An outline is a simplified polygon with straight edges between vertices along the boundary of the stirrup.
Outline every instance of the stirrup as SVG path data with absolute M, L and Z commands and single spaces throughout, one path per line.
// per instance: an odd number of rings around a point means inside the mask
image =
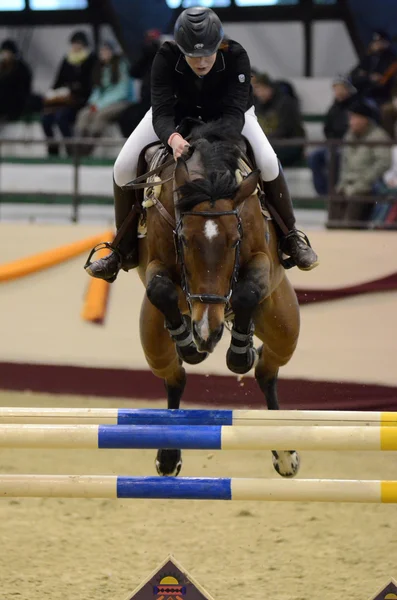
M 119 260 L 119 267 L 120 269 L 123 261 L 123 257 L 120 251 L 110 243 L 108 242 L 104 242 L 97 244 L 91 251 L 87 260 L 84 266 L 84 270 L 92 264 L 91 259 L 94 254 L 100 250 L 107 249 L 108 249 L 114 252 L 117 256 Z
M 298 266 L 294 259 L 290 256 L 285 257 L 283 249 L 284 244 L 291 238 L 297 236 L 303 241 L 311 248 L 310 242 L 306 234 L 300 230 L 293 229 L 279 240 L 277 249 L 279 258 L 281 264 L 285 269 L 289 269 Z

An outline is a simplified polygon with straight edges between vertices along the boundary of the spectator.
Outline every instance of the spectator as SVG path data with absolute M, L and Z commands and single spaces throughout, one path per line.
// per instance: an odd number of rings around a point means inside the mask
M 30 69 L 23 60 L 16 44 L 13 40 L 8 39 L 1 44 L 0 51 L 0 122 L 14 120 L 18 120 L 22 115 L 30 97 L 32 77 Z
M 115 121 L 125 109 L 133 101 L 133 90 L 132 81 L 129 76 L 127 63 L 120 55 L 115 52 L 115 45 L 110 41 L 106 41 L 101 45 L 99 59 L 94 71 L 93 81 L 94 87 L 86 105 L 78 114 L 74 133 L 78 137 L 100 137 L 109 123 Z M 91 153 L 93 146 L 86 145 L 81 148 L 81 153 L 87 155 Z
M 292 97 L 288 94 L 283 93 L 278 87 L 266 74 L 257 75 L 252 83 L 255 100 L 255 108 L 258 120 L 264 132 L 267 136 L 283 166 L 291 166 L 303 158 L 303 146 L 278 146 L 272 142 L 275 138 L 283 139 L 300 138 L 305 137 L 305 131 L 302 122 L 299 106 L 297 99 Z
M 351 72 L 350 76 L 353 84 L 361 95 L 371 97 L 380 105 L 391 100 L 391 91 L 395 81 L 397 72 L 397 56 L 391 45 L 391 38 L 385 31 L 375 31 L 366 54 L 355 68 Z
M 42 124 L 46 137 L 51 141 L 54 137 L 54 126 L 57 125 L 62 135 L 66 138 L 72 137 L 72 129 L 77 113 L 86 103 L 91 93 L 93 68 L 95 64 L 95 55 L 90 51 L 87 35 L 83 32 L 78 31 L 70 37 L 70 51 L 64 58 L 61 64 L 52 88 L 46 95 L 44 101 L 45 106 L 42 117 Z M 57 156 L 59 152 L 59 145 L 53 142 L 48 145 L 49 156 Z M 70 154 L 72 149 L 67 149 Z
M 356 146 L 345 146 L 342 151 L 341 162 L 341 175 L 340 182 L 337 188 L 337 193 L 343 197 L 332 201 L 329 212 L 329 220 L 340 220 L 345 221 L 345 226 L 353 228 L 366 228 L 365 222 L 369 219 L 373 206 L 373 202 L 359 202 L 348 199 L 355 196 L 364 196 L 376 193 L 376 188 L 380 180 L 391 164 L 391 147 L 358 145 Z M 365 99 L 355 99 L 349 107 L 349 128 L 346 137 L 346 141 L 360 141 L 365 142 L 386 141 L 390 139 L 385 131 L 375 123 L 376 114 L 372 103 Z
M 348 107 L 351 102 L 356 90 L 352 85 L 349 80 L 342 76 L 337 76 L 333 82 L 333 88 L 334 100 L 325 117 L 324 130 L 325 139 L 341 140 L 347 132 L 348 126 Z M 329 164 L 330 154 L 328 148 L 324 146 L 316 149 L 308 155 L 308 164 L 312 172 L 313 184 L 317 194 L 321 196 L 328 194 Z M 338 179 L 339 161 L 339 154 L 336 154 L 335 175 L 335 183 Z
M 151 103 L 151 89 L 150 82 L 152 62 L 161 44 L 160 40 L 161 32 L 155 29 L 151 29 L 146 32 L 145 37 L 140 56 L 130 67 L 130 74 L 133 78 L 141 80 L 140 101 L 126 109 L 121 115 L 119 121 L 120 128 L 123 136 L 128 137 L 142 119 L 146 112 L 150 109 Z
M 383 126 L 389 135 L 395 140 L 397 132 L 396 130 L 397 116 L 397 81 L 392 90 L 391 97 L 391 101 L 386 103 L 382 105 L 381 110 L 381 121 Z

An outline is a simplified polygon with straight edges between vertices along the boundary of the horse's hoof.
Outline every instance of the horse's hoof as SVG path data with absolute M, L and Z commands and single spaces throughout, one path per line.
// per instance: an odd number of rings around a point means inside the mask
M 181 450 L 177 449 L 160 449 L 157 453 L 155 464 L 158 475 L 163 476 L 177 476 L 180 472 L 182 465 L 182 459 Z
M 229 348 L 227 352 L 226 362 L 229 369 L 232 372 L 240 375 L 248 373 L 256 364 L 259 357 L 256 349 L 252 347 L 247 350 L 244 354 L 236 354 L 233 350 Z
M 177 352 L 180 357 L 184 362 L 188 364 L 195 365 L 200 363 L 204 361 L 208 356 L 208 352 L 198 352 L 198 351 L 194 343 L 192 343 L 187 346 L 183 347 L 177 346 Z
M 295 451 L 272 451 L 272 457 L 273 465 L 278 474 L 283 477 L 290 478 L 294 477 L 298 473 L 300 466 L 300 458 L 299 454 Z

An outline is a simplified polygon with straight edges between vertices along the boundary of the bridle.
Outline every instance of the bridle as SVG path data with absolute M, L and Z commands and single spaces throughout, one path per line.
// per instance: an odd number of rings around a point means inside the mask
M 240 264 L 240 248 L 243 237 L 243 227 L 239 210 L 217 211 L 189 211 L 179 212 L 175 204 L 177 219 L 176 226 L 174 230 L 174 239 L 177 259 L 181 269 L 181 286 L 191 310 L 193 301 L 199 301 L 206 304 L 224 304 L 228 306 L 236 283 L 238 279 Z M 234 264 L 227 294 L 223 296 L 216 294 L 195 294 L 191 293 L 186 273 L 186 269 L 184 257 L 184 244 L 182 236 L 183 224 L 183 218 L 186 216 L 192 216 L 204 218 L 213 218 L 225 216 L 235 216 L 237 220 L 237 228 L 239 237 L 235 244 L 235 251 Z
M 175 220 L 170 214 L 161 202 L 151 190 L 150 200 L 167 223 L 172 227 L 174 236 L 174 242 L 177 259 L 181 270 L 181 287 L 186 297 L 190 310 L 192 307 L 192 302 L 197 300 L 203 303 L 210 304 L 224 304 L 230 308 L 230 300 L 236 283 L 238 279 L 240 265 L 241 243 L 243 236 L 243 228 L 240 214 L 243 206 L 244 202 L 237 209 L 224 211 L 179 211 L 178 206 L 178 197 L 175 185 L 174 172 L 171 176 L 164 180 L 155 182 L 157 185 L 166 183 L 173 179 L 173 193 L 175 216 Z M 184 246 L 181 232 L 183 229 L 183 218 L 186 216 L 192 216 L 204 218 L 213 218 L 225 216 L 235 216 L 237 220 L 237 229 L 239 236 L 234 246 L 235 250 L 234 264 L 227 294 L 223 296 L 216 294 L 192 294 L 190 290 L 188 280 L 186 274 L 186 269 L 184 257 Z M 156 174 L 174 162 L 173 157 L 164 163 L 157 165 L 154 169 L 130 182 L 124 187 L 129 187 L 134 189 L 153 188 L 153 181 L 147 178 Z M 188 155 L 193 154 L 193 145 L 189 150 Z

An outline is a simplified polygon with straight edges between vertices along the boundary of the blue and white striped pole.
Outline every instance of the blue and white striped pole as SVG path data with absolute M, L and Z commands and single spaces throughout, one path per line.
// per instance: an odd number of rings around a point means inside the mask
M 69 475 L 0 475 L 0 497 L 46 497 L 69 498 L 114 498 L 200 500 L 267 501 L 343 502 L 380 503 L 397 503 L 397 481 L 339 480 L 306 480 L 217 478 L 133 477 Z
M 0 424 L 97 424 L 142 425 L 222 425 L 226 426 L 237 425 L 241 426 L 312 425 L 336 425 L 341 426 L 358 424 L 367 425 L 376 425 L 387 424 L 397 426 L 397 412 L 360 411 L 282 410 L 277 411 L 259 410 L 198 410 L 194 409 L 188 410 L 181 409 L 175 410 L 160 409 L 102 408 L 71 408 L 0 407 Z
M 337 450 L 357 451 L 362 450 L 393 451 L 397 450 L 397 427 L 385 425 L 369 427 L 363 426 L 340 427 L 328 426 L 292 426 L 288 427 L 276 426 L 270 428 L 230 426 L 197 426 L 193 427 L 182 425 L 161 426 L 155 425 L 144 426 L 116 425 L 25 425 L 8 424 L 0 426 L 0 448 L 22 448 L 129 449 L 148 449 L 167 448 L 217 450 L 318 450 L 322 451 Z

